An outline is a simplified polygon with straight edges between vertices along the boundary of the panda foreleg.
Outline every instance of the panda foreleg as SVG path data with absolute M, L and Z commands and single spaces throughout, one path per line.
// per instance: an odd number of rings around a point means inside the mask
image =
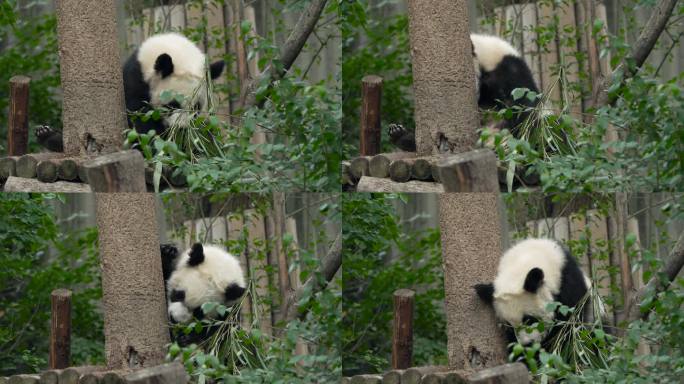
M 398 124 L 390 124 L 388 127 L 388 134 L 390 138 L 390 142 L 401 150 L 411 152 L 416 152 L 416 147 L 415 134 L 405 129 L 402 125 Z
M 49 126 L 45 125 L 41 125 L 36 127 L 34 133 L 36 137 L 39 144 L 50 151 L 55 152 L 63 152 L 63 140 L 61 132 L 53 129 Z

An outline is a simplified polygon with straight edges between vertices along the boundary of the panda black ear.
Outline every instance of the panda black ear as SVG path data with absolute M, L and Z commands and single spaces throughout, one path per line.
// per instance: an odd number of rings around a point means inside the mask
M 539 288 L 543 284 L 544 276 L 543 271 L 539 268 L 534 268 L 529 271 L 526 277 L 524 284 L 524 289 L 531 293 L 536 293 Z
M 155 63 L 154 67 L 155 71 L 161 75 L 162 79 L 172 74 L 174 70 L 173 62 L 171 56 L 165 53 L 158 56 Z
M 219 77 L 222 74 L 225 64 L 224 60 L 220 60 L 210 65 L 210 69 L 211 79 L 215 79 Z
M 493 297 L 494 289 L 493 284 L 489 283 L 487 284 L 478 284 L 474 286 L 474 288 L 481 299 L 488 304 L 492 304 L 493 302 Z
M 162 261 L 162 265 L 163 275 L 164 281 L 168 280 L 174 268 L 174 262 L 178 254 L 178 249 L 172 244 L 160 244 L 160 250 Z
M 204 256 L 203 247 L 201 243 L 195 243 L 192 247 L 190 252 L 189 255 L 188 265 L 192 267 L 192 266 L 196 266 L 200 264 L 204 261 Z

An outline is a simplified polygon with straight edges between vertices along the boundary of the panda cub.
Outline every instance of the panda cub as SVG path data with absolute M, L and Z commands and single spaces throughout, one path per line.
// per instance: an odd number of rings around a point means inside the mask
M 154 129 L 161 136 L 168 127 L 174 125 L 187 126 L 192 118 L 207 108 L 206 59 L 205 54 L 190 40 L 178 33 L 165 33 L 149 37 L 132 53 L 123 66 L 123 83 L 126 108 L 128 112 L 128 125 L 139 133 L 147 133 Z M 63 152 L 63 142 L 61 132 L 54 130 L 47 126 L 38 126 L 35 133 L 39 144 L 51 151 Z M 139 113 L 143 114 L 157 107 L 168 107 L 172 111 L 160 120 L 149 120 L 144 122 L 139 118 L 133 118 L 132 114 Z M 209 65 L 210 79 L 216 79 L 223 71 L 225 61 L 221 60 Z M 176 100 L 166 103 L 162 102 L 160 94 L 167 90 L 173 95 L 183 95 L 183 105 Z
M 218 247 L 197 243 L 181 254 L 174 245 L 161 245 L 162 264 L 169 319 L 172 323 L 189 323 L 193 318 L 202 320 L 206 316 L 219 320 L 225 320 L 227 315 L 221 316 L 216 313 L 205 314 L 201 308 L 204 303 L 215 302 L 228 306 L 233 304 L 242 297 L 246 289 L 246 284 L 242 269 L 237 258 Z M 193 332 L 187 335 L 183 334 L 176 336 L 172 335 L 173 340 L 178 342 L 182 346 L 202 342 L 210 337 L 218 330 L 219 326 L 203 327 L 202 332 Z
M 478 107 L 482 109 L 496 111 L 504 108 L 519 107 L 523 110 L 519 113 L 514 113 L 512 117 L 502 121 L 500 128 L 507 128 L 515 138 L 520 136 L 518 126 L 526 120 L 529 114 L 526 110 L 537 105 L 537 101 L 531 101 L 525 97 L 514 100 L 511 94 L 515 88 L 526 88 L 532 92 L 540 93 L 529 67 L 516 49 L 506 41 L 496 36 L 477 34 L 470 34 L 473 51 L 473 58 L 476 75 L 476 88 L 478 92 Z M 389 124 L 388 131 L 390 141 L 399 148 L 406 151 L 416 151 L 414 133 L 397 124 Z
M 541 320 L 548 322 L 555 320 L 568 320 L 568 315 L 564 316 L 557 311 L 553 313 L 546 311 L 546 305 L 555 301 L 569 307 L 576 307 L 587 293 L 591 286 L 590 280 L 581 270 L 570 252 L 553 239 L 530 238 L 520 242 L 505 252 L 500 261 L 496 278 L 493 283 L 479 284 L 474 287 L 480 298 L 485 302 L 492 305 L 498 318 L 509 325 L 505 329 L 505 335 L 508 343 L 520 342 L 524 346 L 538 341 L 546 350 L 559 330 L 558 326 L 545 329 L 544 334 L 537 331 L 530 333 L 523 331 L 516 332 L 515 328 L 522 325 L 530 325 Z M 586 305 L 587 310 L 592 306 Z

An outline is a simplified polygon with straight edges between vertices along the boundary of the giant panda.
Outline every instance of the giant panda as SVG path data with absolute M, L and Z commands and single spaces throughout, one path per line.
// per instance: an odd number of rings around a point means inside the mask
M 546 310 L 547 303 L 558 302 L 569 307 L 575 307 L 584 299 L 591 287 L 590 279 L 584 274 L 568 250 L 555 240 L 540 238 L 529 238 L 518 243 L 505 252 L 499 262 L 497 274 L 493 282 L 475 285 L 474 287 L 479 297 L 486 303 L 493 306 L 496 315 L 505 325 L 505 336 L 509 345 L 516 342 L 528 346 L 538 341 L 547 351 L 560 328 L 558 326 L 546 327 L 544 332 L 534 331 L 529 333 L 524 329 L 517 330 L 521 326 L 529 326 L 542 320 L 546 323 L 568 319 L 569 315 L 562 315 L 559 311 L 551 312 Z M 591 305 L 585 305 L 585 313 L 591 312 Z M 580 318 L 585 314 L 580 313 Z
M 147 133 L 154 129 L 158 135 L 164 134 L 168 127 L 175 125 L 186 126 L 197 112 L 205 110 L 207 106 L 206 78 L 207 68 L 205 54 L 190 40 L 178 33 L 165 33 L 149 37 L 132 53 L 123 66 L 123 79 L 125 102 L 128 113 L 128 125 L 139 133 Z M 51 151 L 59 152 L 63 151 L 62 133 L 47 126 L 38 126 L 35 132 L 39 144 Z M 143 121 L 131 115 L 145 113 L 157 107 L 166 107 L 171 111 L 160 120 Z M 209 65 L 210 79 L 216 79 L 223 71 L 225 61 L 221 60 Z M 164 104 L 159 96 L 165 91 L 169 91 L 174 95 L 183 95 L 183 105 L 175 100 Z
M 476 79 L 476 88 L 478 92 L 478 105 L 479 109 L 497 111 L 504 108 L 521 107 L 520 113 L 514 113 L 511 118 L 503 120 L 496 128 L 507 128 L 513 136 L 519 137 L 519 125 L 525 121 L 529 114 L 528 109 L 536 106 L 538 102 L 524 97 L 514 100 L 511 94 L 515 88 L 526 88 L 531 91 L 538 94 L 539 90 L 529 67 L 516 49 L 510 44 L 497 36 L 478 34 L 471 34 L 472 50 Z M 416 150 L 414 133 L 397 124 L 389 124 L 388 133 L 392 144 L 403 150 L 412 152 Z
M 204 313 L 201 307 L 206 302 L 216 302 L 229 306 L 234 304 L 244 295 L 246 288 L 246 283 L 242 268 L 237 258 L 219 247 L 195 243 L 191 248 L 181 253 L 175 246 L 167 244 L 161 246 L 162 265 L 169 320 L 173 324 L 186 324 L 194 318 L 200 320 L 208 317 L 217 320 L 226 320 L 227 314 L 222 316 L 217 313 Z M 172 339 L 182 346 L 194 343 L 198 344 L 212 336 L 219 329 L 218 325 L 204 327 L 201 332 L 192 332 L 188 334 L 176 334 L 172 331 Z

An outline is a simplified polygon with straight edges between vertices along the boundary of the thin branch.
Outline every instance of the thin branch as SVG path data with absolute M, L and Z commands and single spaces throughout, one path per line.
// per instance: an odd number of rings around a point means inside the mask
M 602 80 L 600 84 L 596 99 L 592 104 L 597 107 L 612 104 L 617 100 L 615 96 L 610 97 L 607 91 L 618 74 L 624 70 L 622 77 L 623 82 L 634 75 L 631 69 L 636 69 L 641 67 L 652 50 L 665 27 L 669 19 L 678 0 L 660 0 L 654 9 L 650 17 L 633 46 L 631 52 L 615 70 L 607 77 Z M 627 63 L 633 60 L 634 66 L 630 67 Z
M 627 320 L 630 322 L 640 318 L 644 319 L 648 316 L 649 312 L 641 312 L 641 303 L 644 299 L 647 293 L 651 292 L 655 295 L 667 290 L 672 281 L 675 279 L 684 266 L 684 233 L 680 235 L 674 246 L 669 259 L 661 268 L 655 276 L 651 278 L 645 286 L 638 291 L 629 304 Z M 665 275 L 666 281 L 661 281 L 661 275 Z
M 303 48 L 306 42 L 316 25 L 328 0 L 312 0 L 305 12 L 300 17 L 281 50 L 277 61 L 281 62 L 282 66 L 278 69 L 271 65 L 271 70 L 266 70 L 260 75 L 250 80 L 243 91 L 244 99 L 243 107 L 246 108 L 256 105 L 256 90 L 261 83 L 270 77 L 270 83 L 282 78 L 288 71 Z
M 335 240 L 316 271 L 304 284 L 294 291 L 290 292 L 283 303 L 284 307 L 282 311 L 284 314 L 284 320 L 288 322 L 293 320 L 297 317 L 298 311 L 300 319 L 304 316 L 306 312 L 299 312 L 297 303 L 302 299 L 303 295 L 307 292 L 314 294 L 322 291 L 333 278 L 341 266 L 342 252 L 342 239 L 341 234 L 338 234 Z

